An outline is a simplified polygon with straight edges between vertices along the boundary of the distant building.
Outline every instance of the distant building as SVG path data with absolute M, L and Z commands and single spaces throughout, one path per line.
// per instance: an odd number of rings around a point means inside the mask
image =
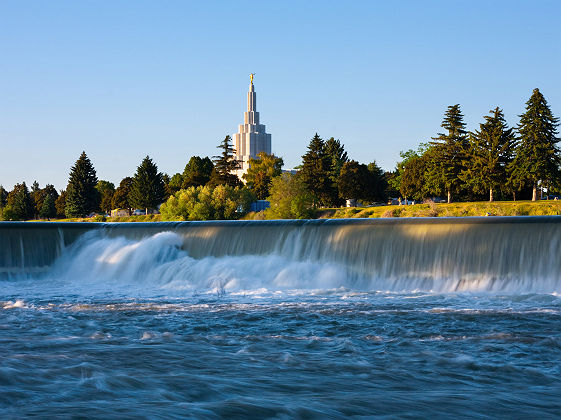
M 123 217 L 130 216 L 130 212 L 128 209 L 124 209 L 119 208 L 111 210 L 111 217 Z
M 271 155 L 271 134 L 266 133 L 265 125 L 259 123 L 259 112 L 256 111 L 256 94 L 253 83 L 253 75 L 251 73 L 247 104 L 247 110 L 244 114 L 244 124 L 239 125 L 239 131 L 234 136 L 235 158 L 241 163 L 241 167 L 235 173 L 241 179 L 242 175 L 246 173 L 249 167 L 249 158 L 257 158 L 258 153 L 263 152 Z

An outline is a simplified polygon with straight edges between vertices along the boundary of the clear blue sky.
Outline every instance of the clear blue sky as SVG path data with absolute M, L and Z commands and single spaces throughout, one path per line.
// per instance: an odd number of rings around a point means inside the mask
M 212 156 L 226 134 L 234 134 L 242 121 L 250 72 L 254 72 L 260 118 L 272 135 L 273 152 L 284 158 L 286 169 L 297 165 L 315 131 L 325 138 L 333 136 L 342 140 L 351 157 L 365 163 L 375 160 L 386 170 L 393 169 L 401 151 L 415 147 L 438 132 L 446 106 L 460 103 L 470 130 L 474 129 L 491 108 L 502 106 L 510 125 L 515 125 L 533 88 L 539 87 L 556 116 L 561 116 L 561 1 L 303 1 L 88 1 L 0 0 L 0 183 L 10 190 L 17 181 L 52 183 L 59 189 L 65 188 L 70 167 L 85 149 L 100 177 L 116 184 L 125 176 L 131 176 L 144 156 L 150 155 L 164 173 L 181 172 L 191 155 Z

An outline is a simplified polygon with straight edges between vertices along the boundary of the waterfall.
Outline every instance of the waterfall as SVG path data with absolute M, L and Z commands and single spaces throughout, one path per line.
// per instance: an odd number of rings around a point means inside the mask
M 561 292 L 561 216 L 541 217 L 435 218 L 389 219 L 343 219 L 325 220 L 180 222 L 158 223 L 0 223 L 0 276 L 35 275 L 40 272 L 106 282 L 121 281 L 175 286 L 192 289 L 246 290 L 260 288 L 319 288 L 340 287 L 365 290 L 428 290 L 445 292 L 470 291 Z

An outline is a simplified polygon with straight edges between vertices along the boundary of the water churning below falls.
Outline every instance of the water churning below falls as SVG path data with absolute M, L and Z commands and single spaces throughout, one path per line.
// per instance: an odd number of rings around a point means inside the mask
M 333 418 L 558 418 L 561 410 L 561 217 L 525 218 L 231 222 L 126 224 L 0 223 L 0 406 L 3 418 Z

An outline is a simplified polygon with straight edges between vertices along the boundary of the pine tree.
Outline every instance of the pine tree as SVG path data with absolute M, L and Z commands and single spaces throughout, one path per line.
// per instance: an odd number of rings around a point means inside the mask
M 441 126 L 447 130 L 447 133 L 438 133 L 438 137 L 433 138 L 434 142 L 430 142 L 429 154 L 427 156 L 429 159 L 429 167 L 427 171 L 427 181 L 431 187 L 432 192 L 438 194 L 442 191 L 445 191 L 447 195 L 447 201 L 450 203 L 452 199 L 452 194 L 457 193 L 461 185 L 459 174 L 464 170 L 465 152 L 467 148 L 467 134 L 463 120 L 459 104 L 448 107 Z
M 329 173 L 332 169 L 330 156 L 326 153 L 324 141 L 316 133 L 309 143 L 307 153 L 302 156 L 303 163 L 299 172 L 301 179 L 313 195 L 319 199 L 319 203 L 315 204 L 321 204 L 326 206 L 331 204 L 336 191 Z
M 52 196 L 48 194 L 46 194 L 44 200 L 43 200 L 41 209 L 38 215 L 42 218 L 50 219 L 56 217 L 57 211 L 55 205 L 55 201 L 54 201 Z
M 243 186 L 243 184 L 233 172 L 240 168 L 240 162 L 236 160 L 234 155 L 235 151 L 231 143 L 231 138 L 228 134 L 217 148 L 222 149 L 220 156 L 213 156 L 213 161 L 214 165 L 208 185 L 212 187 L 219 185 L 229 185 L 233 187 L 239 186 Z
M 43 203 L 44 198 L 44 194 L 37 181 L 34 181 L 31 187 L 30 195 L 32 199 L 33 203 L 34 214 L 33 216 L 34 218 L 38 218 L 41 207 Z
M 66 191 L 66 195 L 65 213 L 67 217 L 85 217 L 90 213 L 98 209 L 99 201 L 99 194 L 95 187 L 98 181 L 95 170 L 91 162 L 84 151 L 71 169 L 70 176 Z
M 338 178 L 342 168 L 345 163 L 349 161 L 348 155 L 343 146 L 339 140 L 332 137 L 325 142 L 325 151 L 330 158 L 331 164 L 330 176 L 335 185 L 337 184 Z
M 149 209 L 154 209 L 165 200 L 165 191 L 163 177 L 162 173 L 158 172 L 156 164 L 151 159 L 147 155 L 138 167 L 135 175 L 132 181 L 132 187 L 129 194 L 129 201 L 133 208 L 144 208 L 147 215 Z
M 526 103 L 526 112 L 520 116 L 520 122 L 517 128 L 519 135 L 516 150 L 516 156 L 512 164 L 511 182 L 520 185 L 527 181 L 533 187 L 532 201 L 536 201 L 538 184 L 542 183 L 549 187 L 559 182 L 559 166 L 561 162 L 560 149 L 556 146 L 560 139 L 557 135 L 558 131 L 559 119 L 554 117 L 545 99 L 538 89 L 534 89 L 533 93 Z
M 7 201 L 7 205 L 11 210 L 11 219 L 16 220 L 28 220 L 34 217 L 34 212 L 33 201 L 25 182 L 20 183 L 22 184 L 16 184 L 13 190 L 8 194 Z
M 0 185 L 0 210 L 6 206 L 7 205 L 7 201 L 8 193 L 3 187 L 4 186 Z
M 508 128 L 501 109 L 497 107 L 490 111 L 491 116 L 485 116 L 485 122 L 480 124 L 480 129 L 469 134 L 469 143 L 464 163 L 465 167 L 460 176 L 461 180 L 476 193 L 489 192 L 489 201 L 494 201 L 494 191 L 507 184 L 507 169 L 513 157 L 515 138 L 512 128 Z

